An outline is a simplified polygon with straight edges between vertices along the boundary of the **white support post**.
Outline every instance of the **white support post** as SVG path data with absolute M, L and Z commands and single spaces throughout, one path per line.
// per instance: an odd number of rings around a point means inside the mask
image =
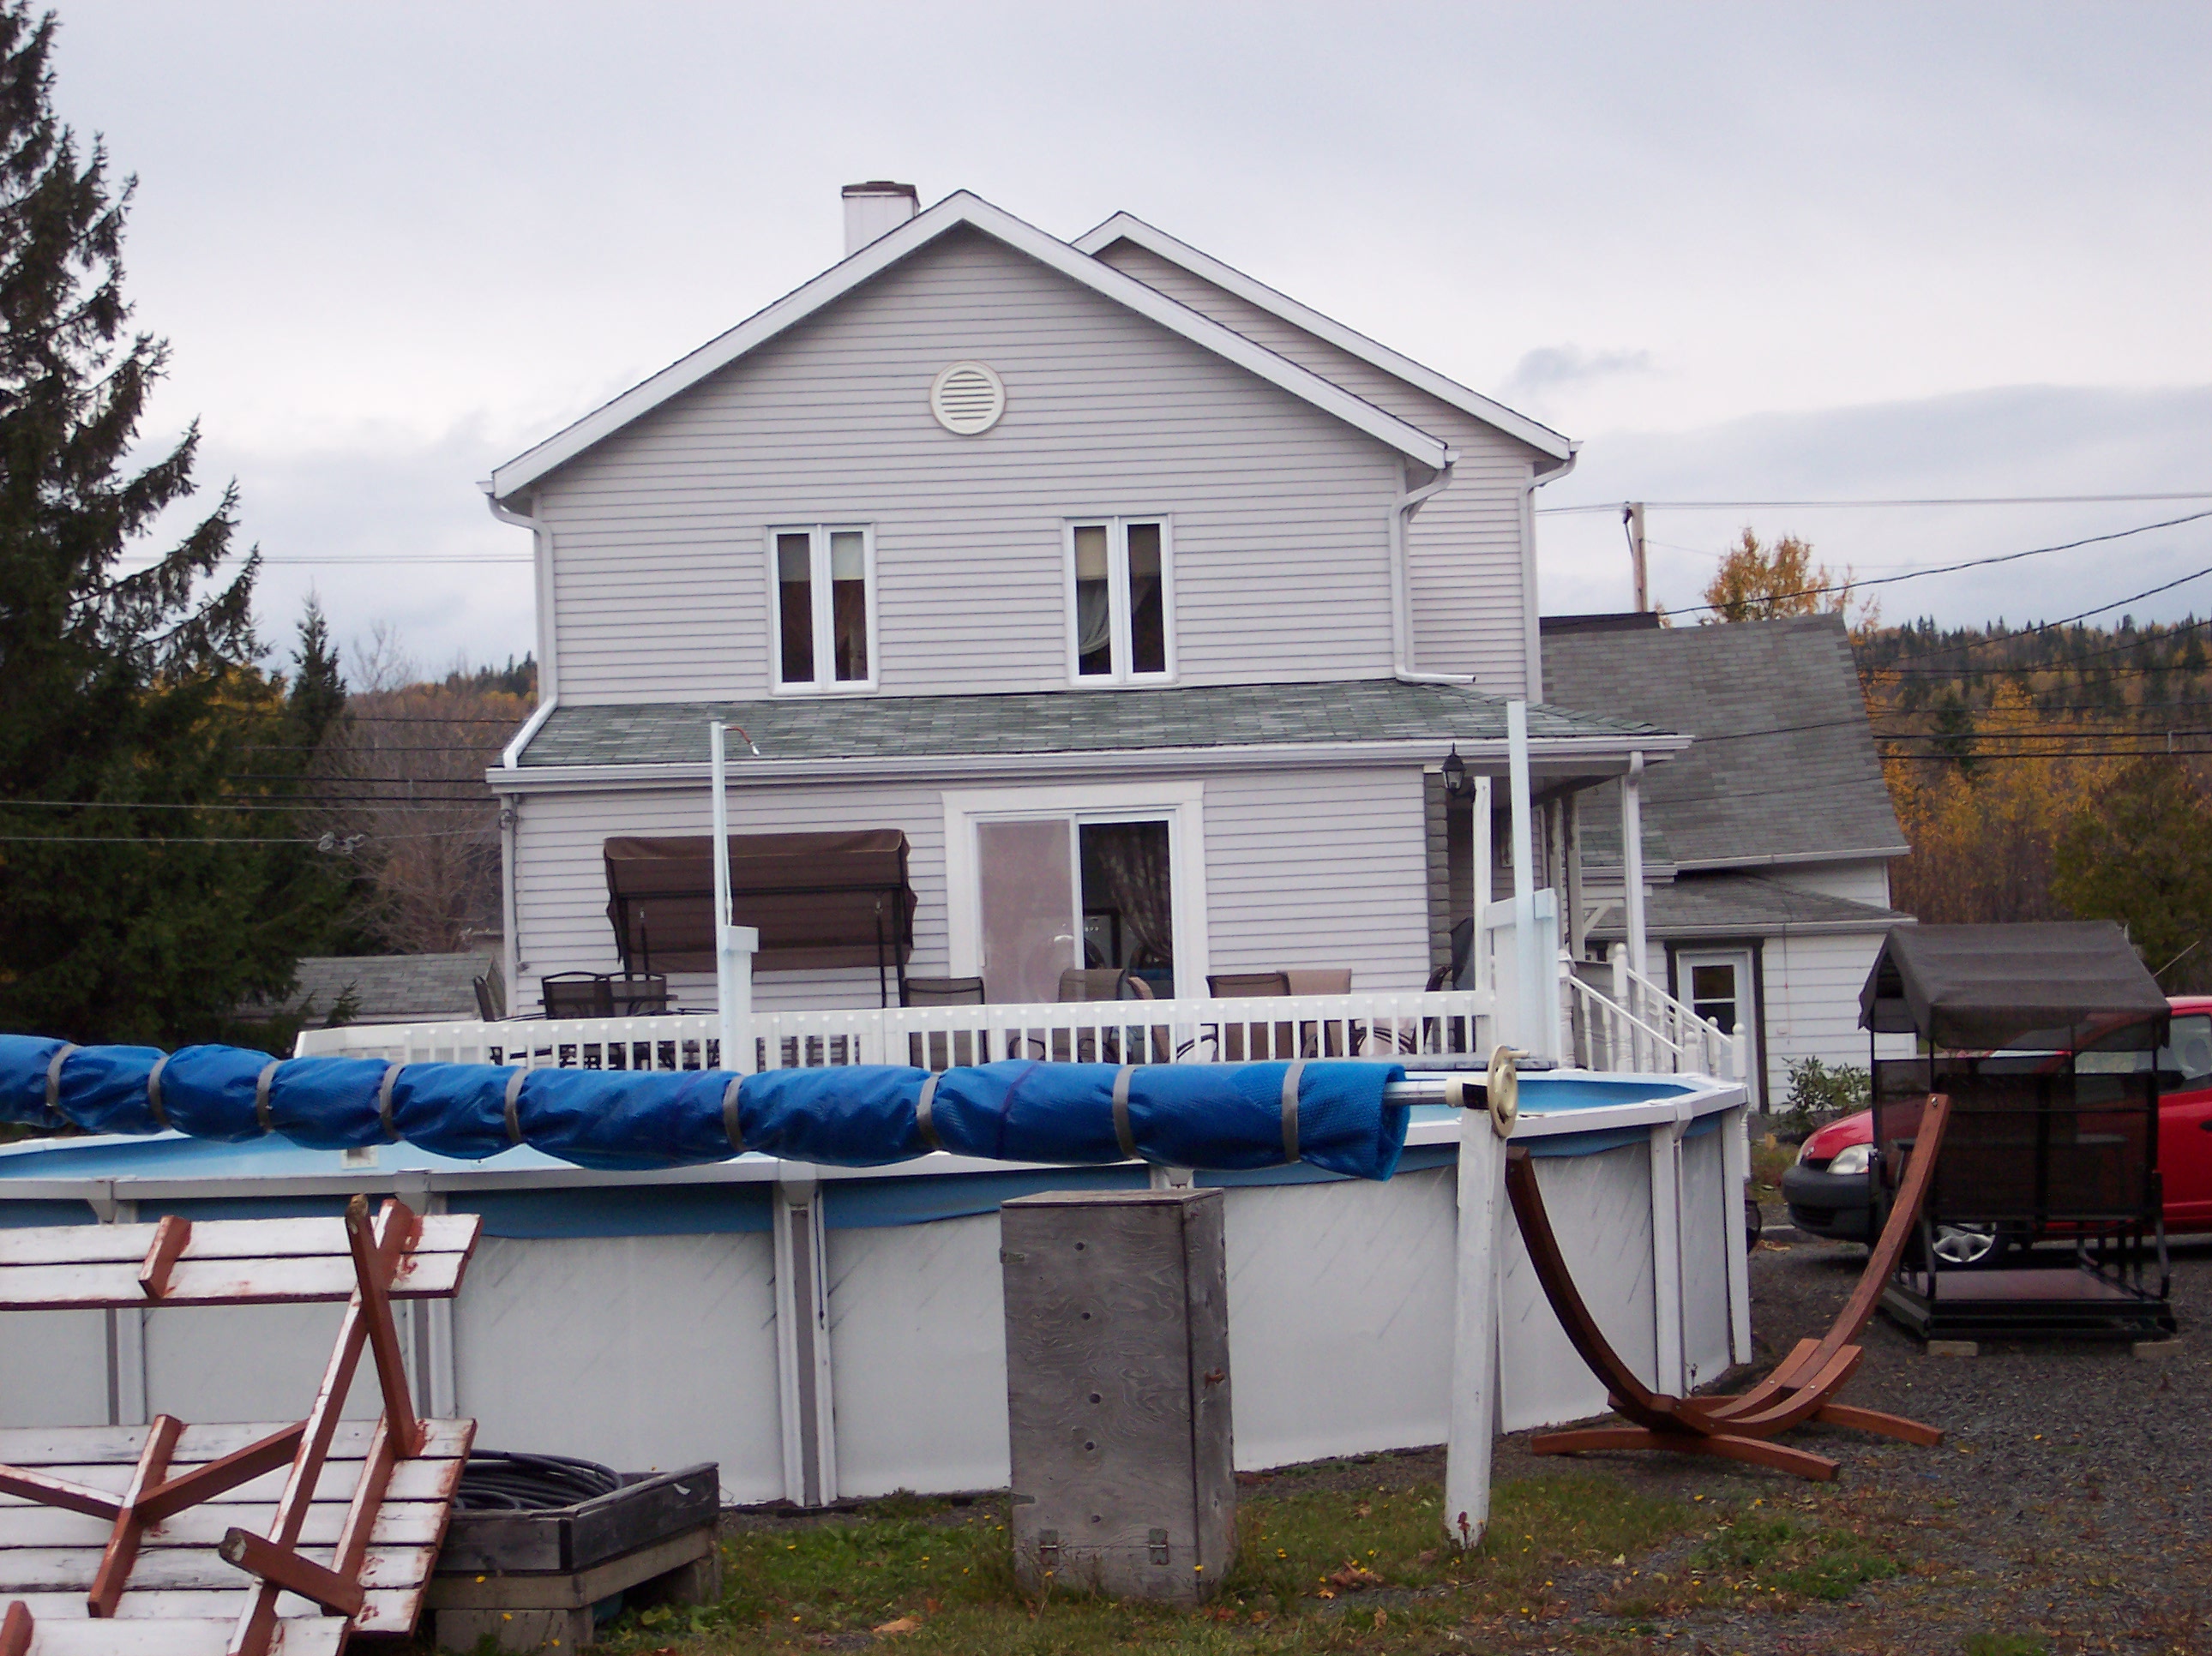
M 828 1321 L 825 1247 L 820 1210 L 820 1187 L 805 1166 L 787 1164 L 776 1185 L 774 1201 L 775 1312 L 781 1433 L 786 1498 L 799 1507 L 820 1507 L 836 1500 L 834 1412 Z
M 1748 1105 L 1726 1112 L 1717 1131 L 1723 1134 L 1723 1234 L 1727 1239 L 1727 1278 L 1730 1317 L 1730 1353 L 1733 1362 L 1744 1363 L 1753 1360 L 1747 1255 L 1748 1238 L 1742 1215 L 1749 1188 Z
M 1516 964 L 1517 1014 L 1522 1028 L 1509 1033 L 1508 1039 L 1532 1052 L 1548 1057 L 1556 1054 L 1557 992 L 1553 984 L 1547 998 L 1546 978 L 1548 965 L 1535 927 L 1533 810 L 1531 803 L 1527 702 L 1516 701 L 1507 707 L 1514 891 L 1514 913 Z
M 1473 778 L 1473 915 L 1475 925 L 1475 942 L 1472 957 L 1474 974 L 1470 987 L 1478 991 L 1490 988 L 1493 967 L 1488 955 L 1488 936 L 1485 930 L 1486 911 L 1492 900 L 1493 848 L 1492 810 L 1492 785 L 1489 776 Z
M 1632 968 L 1640 974 L 1649 971 L 1645 925 L 1645 899 L 1641 838 L 1641 783 L 1644 765 L 1643 753 L 1633 752 L 1621 786 L 1624 898 L 1629 959 Z
M 1468 1550 L 1481 1543 L 1489 1519 L 1494 1436 L 1499 1418 L 1498 1344 L 1498 1279 L 1505 1142 L 1498 1137 L 1486 1109 L 1464 1108 L 1460 1111 L 1454 1347 L 1443 1522 L 1448 1544 Z
M 1655 1391 L 1679 1396 L 1686 1392 L 1682 1259 L 1680 1141 L 1686 1120 L 1654 1125 L 1649 1131 L 1655 1322 Z
M 751 1024 L 751 964 L 759 945 L 758 928 L 734 926 L 732 916 L 732 878 L 729 861 L 725 725 L 720 720 L 710 723 L 713 860 L 714 880 L 718 1029 L 722 1071 L 750 1074 L 755 1067 Z

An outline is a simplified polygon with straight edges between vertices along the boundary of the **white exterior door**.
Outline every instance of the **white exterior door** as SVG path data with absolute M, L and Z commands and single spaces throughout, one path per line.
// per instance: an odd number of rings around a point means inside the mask
M 1698 1016 L 1716 1023 L 1723 1034 L 1747 1033 L 1745 1061 L 1756 1106 L 1765 1108 L 1764 1077 L 1759 1073 L 1760 1028 L 1753 956 L 1750 949 L 1681 950 L 1675 955 L 1675 998 L 1689 1004 Z

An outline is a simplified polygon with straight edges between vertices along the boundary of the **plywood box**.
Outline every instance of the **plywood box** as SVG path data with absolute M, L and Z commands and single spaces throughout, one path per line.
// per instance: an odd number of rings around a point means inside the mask
M 1093 1590 L 1112 1596 L 1189 1602 L 1208 1596 L 1226 1573 L 1235 1549 L 1235 1506 L 1222 1195 L 1218 1189 L 1048 1192 L 1006 1202 L 1001 1216 L 1016 1570 L 1024 1586 Z

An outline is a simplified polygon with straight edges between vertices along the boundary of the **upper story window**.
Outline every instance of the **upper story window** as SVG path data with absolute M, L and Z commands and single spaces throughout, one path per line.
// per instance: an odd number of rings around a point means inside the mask
M 776 688 L 781 692 L 874 688 L 876 653 L 872 537 L 861 525 L 778 527 L 770 532 L 775 600 L 772 608 Z
M 1171 622 L 1173 612 L 1169 525 L 1164 519 L 1116 519 L 1072 523 L 1069 527 L 1071 676 L 1075 682 L 1108 683 L 1168 679 L 1173 672 Z

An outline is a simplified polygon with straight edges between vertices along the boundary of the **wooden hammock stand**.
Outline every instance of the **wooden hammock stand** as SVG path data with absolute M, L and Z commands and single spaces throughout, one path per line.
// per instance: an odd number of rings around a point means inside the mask
M 479 1216 L 419 1216 L 394 1198 L 372 1221 L 367 1198 L 356 1195 L 343 1217 L 80 1226 L 0 1231 L 0 1312 L 347 1302 L 334 1347 L 311 1411 L 298 1422 L 192 1426 L 163 1414 L 144 1426 L 0 1429 L 0 1656 L 337 1656 L 353 1631 L 406 1635 L 415 1625 L 475 1430 L 472 1420 L 422 1420 L 411 1404 L 392 1301 L 453 1297 L 482 1229 Z M 340 1419 L 365 1346 L 374 1360 L 383 1408 L 375 1422 Z
M 1610 1404 L 1632 1423 L 1538 1435 L 1529 1447 L 1538 1455 L 1612 1449 L 1658 1449 L 1740 1460 L 1821 1481 L 1834 1479 L 1838 1464 L 1829 1459 L 1769 1440 L 1809 1418 L 1932 1447 L 1942 1440 L 1940 1429 L 1888 1414 L 1834 1403 L 1830 1399 L 1862 1362 L 1864 1350 L 1855 1343 L 1896 1269 L 1927 1195 L 1950 1108 L 1947 1095 L 1928 1100 L 1898 1194 L 1870 1259 L 1842 1311 L 1821 1340 L 1802 1339 L 1765 1379 L 1744 1393 L 1708 1398 L 1676 1397 L 1649 1391 L 1606 1340 L 1573 1283 L 1548 1220 L 1528 1152 L 1522 1145 L 1508 1149 L 1506 1181 L 1509 1198 L 1540 1284 L 1577 1353 L 1608 1387 Z

